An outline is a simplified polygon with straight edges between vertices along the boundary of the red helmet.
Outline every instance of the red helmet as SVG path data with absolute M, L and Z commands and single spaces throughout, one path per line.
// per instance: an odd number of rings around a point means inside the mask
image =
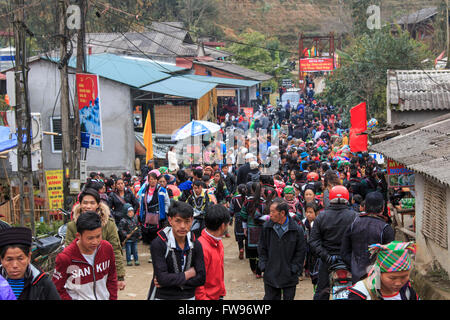
M 318 181 L 319 179 L 319 175 L 315 172 L 312 172 L 308 173 L 307 177 L 307 181 L 309 182 L 314 181 Z
M 331 190 L 329 194 L 329 197 L 330 203 L 348 203 L 349 199 L 349 193 L 346 187 L 345 187 L 341 185 L 337 185 L 339 186 L 334 186 Z

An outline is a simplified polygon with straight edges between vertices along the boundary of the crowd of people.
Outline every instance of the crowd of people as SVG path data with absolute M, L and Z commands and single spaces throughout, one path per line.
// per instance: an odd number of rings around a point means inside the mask
M 223 135 L 233 128 L 242 129 L 246 135 L 250 132 L 257 133 L 264 129 L 269 131 L 268 138 L 256 143 L 257 154 L 249 153 L 253 143 L 248 139 L 225 152 L 223 162 L 177 166 L 171 153 L 169 165 L 156 168 L 151 159 L 136 177 L 127 172 L 107 177 L 100 172 L 93 172 L 78 197 L 68 224 L 64 251 L 57 256 L 55 270 L 51 279 L 30 264 L 31 233 L 24 228 L 5 227 L 0 233 L 0 254 L 1 262 L 0 293 L 4 299 L 117 299 L 117 292 L 125 288 L 126 266 L 140 264 L 137 247 L 140 240 L 149 245 L 150 257 L 154 272 L 149 287 L 148 299 L 186 299 L 217 300 L 225 298 L 223 237 L 235 237 L 239 260 L 247 259 L 254 276 L 264 282 L 265 300 L 294 299 L 299 277 L 309 277 L 314 285 L 314 300 L 328 300 L 330 295 L 329 267 L 338 260 L 345 262 L 353 277 L 348 299 L 417 300 L 417 295 L 409 283 L 410 255 L 415 249 L 414 243 L 395 243 L 388 206 L 388 189 L 383 169 L 367 152 L 351 153 L 347 128 L 343 126 L 342 111 L 315 100 L 314 92 L 310 86 L 300 100 L 276 107 L 260 105 L 252 119 L 247 119 L 244 113 L 234 116 L 227 115 L 222 126 Z M 273 128 L 277 130 L 279 143 L 272 149 L 270 132 Z M 19 255 L 25 259 L 20 268 L 7 267 Z M 266 173 L 270 161 L 277 161 L 277 174 Z M 237 162 L 238 155 L 244 155 L 245 163 L 241 165 Z M 278 157 L 266 157 L 275 151 Z M 227 229 L 233 225 L 234 236 Z

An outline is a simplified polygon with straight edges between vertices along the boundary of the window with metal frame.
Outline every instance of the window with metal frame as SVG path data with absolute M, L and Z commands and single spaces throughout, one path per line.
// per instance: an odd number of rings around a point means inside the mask
M 62 152 L 62 136 L 58 135 L 58 136 L 51 135 L 51 143 L 52 153 L 58 153 Z M 60 134 L 62 133 L 61 121 L 61 117 L 52 117 L 50 118 L 50 122 L 51 132 L 52 132 Z

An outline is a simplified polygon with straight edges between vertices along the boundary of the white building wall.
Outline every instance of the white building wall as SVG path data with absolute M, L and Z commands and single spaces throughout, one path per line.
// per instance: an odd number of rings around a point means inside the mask
M 131 94 L 128 86 L 100 77 L 100 91 L 103 137 L 103 151 L 97 151 L 89 149 L 87 153 L 88 171 L 101 171 L 107 174 L 129 171 L 134 172 L 135 147 L 135 141 L 131 103 Z M 60 74 L 56 64 L 44 60 L 40 60 L 30 64 L 29 81 L 29 90 L 30 104 L 32 112 L 41 112 L 43 131 L 51 131 L 51 116 L 60 116 L 60 105 L 58 95 L 60 88 Z M 52 152 L 51 141 L 51 136 L 44 136 L 42 145 L 44 170 L 62 169 L 61 152 Z M 74 100 L 75 84 L 75 74 L 69 74 L 70 101 Z M 81 155 L 84 156 L 84 148 Z

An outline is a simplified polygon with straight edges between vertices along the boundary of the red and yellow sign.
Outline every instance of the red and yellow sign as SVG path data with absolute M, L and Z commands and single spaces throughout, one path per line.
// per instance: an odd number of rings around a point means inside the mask
M 245 115 L 249 122 L 251 122 L 251 120 L 253 117 L 253 108 L 249 107 L 245 107 L 247 108 L 243 108 L 243 110 L 245 114 Z
M 56 210 L 59 208 L 63 208 L 64 204 L 63 181 L 63 170 L 50 170 L 45 172 L 47 185 L 47 195 L 49 203 L 49 210 Z
M 327 71 L 333 71 L 334 69 L 334 59 L 332 58 L 303 58 L 305 59 L 300 59 L 300 68 L 301 72 L 308 72 Z

